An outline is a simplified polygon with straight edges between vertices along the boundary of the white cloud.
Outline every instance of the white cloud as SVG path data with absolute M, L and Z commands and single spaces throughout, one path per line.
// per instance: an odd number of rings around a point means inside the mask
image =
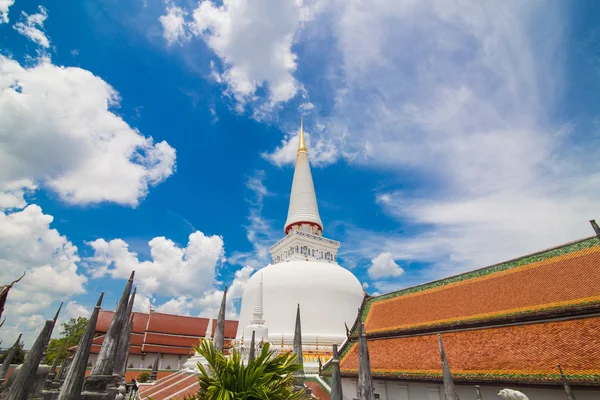
M 392 253 L 386 252 L 378 255 L 378 256 L 371 260 L 371 265 L 368 270 L 369 276 L 373 279 L 377 279 L 387 277 L 397 277 L 403 274 L 404 270 L 395 262 Z
M 181 248 L 171 241 L 162 237 L 152 239 L 149 243 L 152 261 L 139 261 L 136 253 L 129 251 L 127 243 L 120 239 L 115 239 L 108 242 L 103 239 L 88 243 L 94 250 L 94 255 L 85 261 L 94 277 L 109 275 L 114 278 L 127 278 L 132 270 L 136 271 L 135 278 L 138 289 L 134 305 L 134 310 L 147 313 L 151 307 L 158 312 L 181 315 L 199 315 L 207 317 L 216 317 L 222 299 L 223 291 L 214 287 L 222 283 L 215 281 L 216 271 L 223 261 L 223 242 L 220 236 L 205 236 L 200 230 L 190 235 L 187 247 Z M 227 318 L 235 318 L 237 314 L 235 301 L 241 299 L 245 287 L 254 268 L 245 266 L 236 271 L 228 291 L 227 304 Z M 157 305 L 156 296 L 172 296 L 167 301 Z
M 578 181 L 570 181 L 569 190 L 565 191 L 562 182 L 540 182 L 525 191 L 502 190 L 486 195 L 447 200 L 417 199 L 407 198 L 400 192 L 390 193 L 391 202 L 383 207 L 391 216 L 406 223 L 435 227 L 415 236 L 388 235 L 387 239 L 377 240 L 377 250 L 389 250 L 399 259 L 419 259 L 443 264 L 460 269 L 481 267 L 594 234 L 588 222 L 597 213 L 597 203 L 592 195 L 600 183 L 600 174 L 596 174 Z
M 38 64 L 29 68 L 22 67 L 18 62 L 0 55 L 0 184 L 11 187 L 13 202 L 16 194 L 17 204 L 21 204 L 17 182 L 23 182 L 23 188 L 30 189 L 34 185 L 49 188 L 59 194 L 62 199 L 73 204 L 97 203 L 105 201 L 134 206 L 147 194 L 149 187 L 160 183 L 173 173 L 175 161 L 175 150 L 165 142 L 155 143 L 130 126 L 110 109 L 119 106 L 119 94 L 108 84 L 88 71 L 79 68 L 55 66 L 47 59 L 40 60 Z
M 190 234 L 187 246 L 183 248 L 164 237 L 157 237 L 149 241 L 151 260 L 147 261 L 140 261 L 135 252 L 130 251 L 126 242 L 121 239 L 115 239 L 107 241 L 101 238 L 87 244 L 94 249 L 94 255 L 85 260 L 93 276 L 98 277 L 109 275 L 114 278 L 127 278 L 132 271 L 136 271 L 136 283 L 139 287 L 138 291 L 149 297 L 155 294 L 159 294 L 163 296 L 181 296 L 192 297 L 209 289 L 213 285 L 215 274 L 215 269 L 223 260 L 223 239 L 218 235 L 208 236 L 199 231 Z
M 374 1 L 367 3 L 351 0 L 328 3 L 327 12 L 307 29 L 322 40 L 332 40 L 339 57 L 323 57 L 324 68 L 334 88 L 332 110 L 325 119 L 327 136 L 340 151 L 337 155 L 363 167 L 381 170 L 408 184 L 400 191 L 388 189 L 378 194 L 377 203 L 403 227 L 402 234 L 382 233 L 351 227 L 341 250 L 343 257 L 369 259 L 383 252 L 391 253 L 394 259 L 433 262 L 435 267 L 413 270 L 408 267 L 403 280 L 409 282 L 438 277 L 515 257 L 592 234 L 587 221 L 598 215 L 596 200 L 600 174 L 600 159 L 584 149 L 600 144 L 593 135 L 577 136 L 577 124 L 562 118 L 555 110 L 562 99 L 563 61 L 556 56 L 564 53 L 562 19 L 565 14 L 558 4 L 512 1 L 501 3 L 434 0 L 420 1 Z M 323 21 L 334 21 L 331 30 L 323 29 Z M 291 162 L 289 154 L 278 159 L 280 163 Z
M 238 316 L 235 305 L 236 300 L 241 299 L 246 285 L 250 277 L 254 271 L 253 267 L 245 266 L 236 271 L 234 275 L 234 279 L 231 285 L 228 289 L 226 307 L 226 318 L 233 319 L 237 318 Z M 215 289 L 205 293 L 203 297 L 197 300 L 197 305 L 202 311 L 199 316 L 216 318 L 222 301 L 223 291 Z
M 59 337 L 62 332 L 62 324 L 69 321 L 70 319 L 75 318 L 75 319 L 80 317 L 89 318 L 93 305 L 89 309 L 75 301 L 70 301 L 64 304 L 54 329 L 53 332 L 52 337 L 56 338 Z
M 0 331 L 0 338 L 6 342 L 15 340 L 12 336 L 18 335 L 18 330 L 24 330 L 24 338 L 28 346 L 32 344 L 44 320 L 51 317 L 56 312 L 52 308 L 57 305 L 57 301 L 63 301 L 74 295 L 84 293 L 84 288 L 87 278 L 78 272 L 77 264 L 80 260 L 75 246 L 55 229 L 50 227 L 54 217 L 43 213 L 38 205 L 30 205 L 22 210 L 10 213 L 0 212 L 0 282 L 9 282 L 19 277 L 25 269 L 27 275 L 11 289 L 5 313 L 7 320 L 6 324 Z M 65 311 L 67 315 L 81 313 L 76 303 L 68 303 Z
M 201 297 L 195 296 L 191 297 L 181 296 L 172 298 L 155 309 L 157 311 L 171 314 L 182 315 L 189 315 L 196 310 L 200 310 L 199 315 L 203 317 L 212 318 L 216 318 L 222 301 L 223 291 L 215 288 L 206 291 Z M 235 272 L 233 281 L 228 290 L 226 306 L 226 318 L 233 319 L 237 318 L 236 303 L 242 296 L 246 285 L 254 269 L 247 266 L 241 268 Z
M 23 209 L 26 205 L 25 196 L 26 194 L 34 191 L 37 187 L 30 179 L 23 179 L 0 184 L 0 211 L 15 209 Z
M 14 0 L 0 0 L 0 24 L 3 23 L 8 23 L 9 21 L 8 15 L 9 9 L 14 3 Z
M 39 6 L 39 13 L 30 15 L 24 12 L 23 11 L 21 17 L 22 21 L 17 23 L 13 26 L 17 31 L 39 45 L 46 48 L 50 47 L 50 42 L 44 31 L 43 23 L 48 17 L 47 11 L 43 6 Z
M 214 70 L 214 76 L 227 86 L 226 93 L 231 95 L 242 105 L 252 100 L 256 100 L 255 95 L 259 88 L 265 88 L 268 93 L 268 104 L 263 102 L 263 107 L 269 108 L 278 103 L 287 101 L 295 96 L 300 86 L 292 74 L 296 68 L 296 56 L 291 49 L 295 33 L 302 21 L 309 17 L 308 11 L 302 7 L 302 0 L 259 0 L 251 2 L 243 0 L 225 0 L 219 7 L 210 1 L 201 1 L 193 13 L 193 20 L 186 23 L 183 19 L 185 12 L 179 8 L 168 6 L 167 15 L 161 18 L 165 38 L 170 43 L 186 37 L 187 33 L 202 38 L 207 45 L 221 60 L 221 71 Z
M 176 298 L 172 298 L 155 309 L 155 311 L 163 313 L 179 315 L 190 315 L 189 312 L 193 306 L 192 302 L 188 300 L 188 298 L 184 296 L 181 296 Z
M 269 248 L 279 239 L 282 234 L 272 226 L 272 223 L 262 215 L 264 201 L 264 197 L 271 195 L 264 183 L 266 176 L 264 170 L 257 170 L 255 174 L 249 177 L 245 186 L 252 192 L 252 198 L 247 200 L 249 207 L 248 224 L 245 228 L 248 241 L 252 244 L 253 250 L 249 252 L 234 252 L 229 258 L 230 263 L 253 267 L 258 270 L 270 263 L 271 259 Z
M 149 313 L 152 306 L 153 302 L 154 299 L 152 299 L 144 294 L 143 294 L 138 291 L 135 296 L 134 301 L 133 311 L 137 312 L 148 313 Z
M 340 154 L 333 142 L 326 139 L 322 136 L 313 143 L 313 136 L 305 131 L 305 139 L 307 143 L 311 165 L 316 166 L 326 166 L 338 161 Z M 298 132 L 291 132 L 281 141 L 281 145 L 276 148 L 272 153 L 263 153 L 262 157 L 269 161 L 276 166 L 291 165 L 295 163 L 298 146 Z
M 184 41 L 189 38 L 188 32 L 186 28 L 185 16 L 186 14 L 182 8 L 170 4 L 167 8 L 167 14 L 160 17 L 159 19 L 163 29 L 163 35 L 169 46 L 177 42 Z

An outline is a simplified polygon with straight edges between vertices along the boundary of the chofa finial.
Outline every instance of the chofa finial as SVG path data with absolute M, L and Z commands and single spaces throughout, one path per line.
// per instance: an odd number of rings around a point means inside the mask
M 593 228 L 596 235 L 600 238 L 600 226 L 596 223 L 597 222 L 593 219 L 589 221 Z

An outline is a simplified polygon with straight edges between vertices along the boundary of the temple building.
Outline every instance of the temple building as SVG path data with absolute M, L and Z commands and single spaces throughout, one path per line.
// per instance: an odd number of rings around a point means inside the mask
M 597 235 L 533 254 L 455 276 L 382 295 L 366 298 L 349 338 L 340 349 L 340 366 L 344 399 L 351 400 L 357 398 L 358 370 L 358 324 L 363 322 L 366 332 L 375 397 L 384 400 L 444 400 L 444 389 L 437 335 L 441 333 L 450 369 L 461 400 L 496 399 L 501 388 L 512 388 L 520 391 L 532 400 L 563 400 L 568 398 L 563 387 L 566 381 L 578 400 L 600 399 L 600 229 Z M 327 363 L 321 375 L 330 383 L 332 363 Z
M 160 353 L 158 369 L 163 370 L 180 370 L 189 357 L 194 354 L 193 347 L 198 345 L 201 339 L 214 336 L 216 325 L 216 320 L 211 321 L 207 318 L 174 315 L 155 312 L 145 313 L 134 312 L 133 317 L 133 325 L 130 342 L 130 348 L 127 363 L 128 369 L 151 369 L 158 354 Z M 100 310 L 88 361 L 88 367 L 93 366 L 114 315 L 114 311 Z M 237 331 L 238 322 L 233 320 L 225 320 L 225 348 L 229 349 Z M 76 347 L 69 350 L 74 351 Z
M 336 255 L 341 243 L 323 236 L 324 226 L 319 214 L 303 129 L 301 124 L 288 213 L 284 228 L 285 236 L 270 248 L 272 263 L 251 277 L 244 290 L 235 345 L 241 348 L 248 345 L 252 331 L 256 332 L 258 340 L 268 340 L 276 350 L 287 351 L 292 349 L 297 305 L 301 308 L 303 353 L 306 368 L 315 367 L 319 360 L 324 361 L 330 357 L 332 343 L 340 344 L 346 337 L 346 325 L 351 327 L 365 294 L 361 284 L 352 273 L 338 264 Z

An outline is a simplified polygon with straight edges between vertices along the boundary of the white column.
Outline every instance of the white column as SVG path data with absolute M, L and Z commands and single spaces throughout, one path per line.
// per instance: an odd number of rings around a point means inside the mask
M 398 400 L 410 400 L 408 385 L 409 384 L 403 383 L 399 383 L 398 386 Z
M 435 385 L 437 386 L 428 386 L 427 389 L 429 400 L 441 400 L 439 386 Z
M 379 395 L 380 400 L 386 400 L 388 399 L 386 382 L 384 381 L 375 381 L 374 383 L 375 389 L 375 393 Z

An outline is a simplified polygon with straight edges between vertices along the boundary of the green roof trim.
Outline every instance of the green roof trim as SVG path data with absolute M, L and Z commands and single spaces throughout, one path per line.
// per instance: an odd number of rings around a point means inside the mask
M 557 373 L 539 374 L 531 374 L 523 373 L 519 374 L 513 373 L 457 373 L 453 372 L 452 374 L 455 379 L 459 379 L 475 381 L 480 380 L 514 381 L 527 382 L 535 382 L 562 383 L 561 375 Z M 404 378 L 411 379 L 421 379 L 442 380 L 441 370 L 439 374 L 429 372 L 407 371 L 398 371 L 384 372 L 373 370 L 372 372 L 373 376 L 382 377 Z M 600 380 L 600 374 L 582 374 L 580 375 L 572 373 L 565 376 L 572 383 L 580 383 L 593 382 L 598 384 Z M 342 370 L 342 374 L 357 373 L 357 371 Z
M 368 299 L 361 313 L 361 321 L 365 321 L 372 303 L 410 294 L 467 280 L 480 277 L 510 269 L 553 258 L 600 245 L 600 241 L 598 237 L 594 236 L 564 245 L 520 258 L 493 265 L 447 278 L 416 286 L 400 290 Z

